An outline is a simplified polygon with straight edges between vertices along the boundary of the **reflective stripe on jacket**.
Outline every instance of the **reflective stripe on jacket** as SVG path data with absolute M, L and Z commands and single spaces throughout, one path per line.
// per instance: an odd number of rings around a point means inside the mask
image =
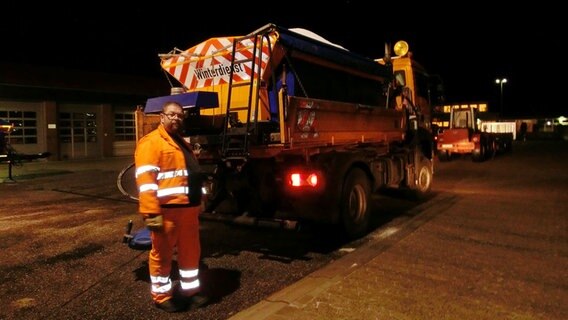
M 161 123 L 159 127 L 140 139 L 137 145 L 135 153 L 136 180 L 139 191 L 139 214 L 157 214 L 161 212 L 160 206 L 167 204 L 188 204 L 188 171 L 183 152 L 177 144 L 169 135 Z

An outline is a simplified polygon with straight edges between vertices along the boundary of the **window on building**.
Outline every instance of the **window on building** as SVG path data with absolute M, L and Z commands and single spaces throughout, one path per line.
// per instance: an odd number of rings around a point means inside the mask
M 63 112 L 59 114 L 59 125 L 60 131 L 59 138 L 61 143 L 92 143 L 97 142 L 96 113 L 75 113 Z
M 117 111 L 114 115 L 114 131 L 115 141 L 133 141 L 136 139 L 135 130 L 135 117 L 133 112 L 126 112 L 122 113 Z
M 33 111 L 9 110 L 0 110 L 0 118 L 5 120 L 13 125 L 13 130 L 6 136 L 9 143 L 14 145 L 19 144 L 38 144 L 37 117 L 37 113 Z

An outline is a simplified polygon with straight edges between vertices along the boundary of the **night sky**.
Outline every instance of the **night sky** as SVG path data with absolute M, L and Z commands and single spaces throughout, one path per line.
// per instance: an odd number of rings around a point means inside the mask
M 308 1 L 242 1 L 231 7 L 215 1 L 203 2 L 198 5 L 188 2 L 162 2 L 153 4 L 121 4 L 117 7 L 97 2 L 80 2 L 64 5 L 42 4 L 34 5 L 21 1 L 5 1 L 2 5 L 0 49 L 0 61 L 32 64 L 122 74 L 163 77 L 159 64 L 158 54 L 168 52 L 174 48 L 187 49 L 211 37 L 247 34 L 270 22 L 288 28 L 298 27 L 308 29 L 352 51 L 370 58 L 380 58 L 384 53 L 384 42 L 393 43 L 401 39 L 408 41 L 414 56 L 430 73 L 439 75 L 445 84 L 446 102 L 488 101 L 492 110 L 498 111 L 500 90 L 494 79 L 505 77 L 509 80 L 503 87 L 504 114 L 512 116 L 568 116 L 567 99 L 557 94 L 566 91 L 560 87 L 566 75 L 566 63 L 560 48 L 566 37 L 561 31 L 566 17 L 560 17 L 562 10 L 539 1 L 538 7 L 514 7 L 494 4 L 458 2 L 452 7 L 439 7 L 424 3 L 418 7 L 412 3 L 399 2 L 400 8 L 392 1 L 367 6 L 370 1 L 329 1 L 327 7 L 319 9 L 307 9 Z

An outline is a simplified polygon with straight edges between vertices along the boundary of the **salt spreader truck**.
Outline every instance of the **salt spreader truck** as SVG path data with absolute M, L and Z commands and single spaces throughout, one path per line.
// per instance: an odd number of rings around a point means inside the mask
M 184 133 L 209 175 L 209 192 L 204 214 L 281 221 L 306 221 L 340 226 L 349 238 L 364 236 L 369 230 L 371 216 L 375 214 L 370 194 L 385 188 L 406 189 L 411 196 L 424 196 L 432 189 L 434 144 L 427 124 L 410 117 L 398 103 L 404 88 L 394 81 L 389 49 L 381 63 L 349 51 L 305 29 L 288 29 L 268 24 L 246 35 L 211 38 L 185 50 L 176 49 L 161 55 L 161 66 L 172 83 L 172 95 L 148 99 L 146 106 L 136 111 L 138 139 L 157 126 L 162 104 L 167 101 L 179 101 L 185 109 Z

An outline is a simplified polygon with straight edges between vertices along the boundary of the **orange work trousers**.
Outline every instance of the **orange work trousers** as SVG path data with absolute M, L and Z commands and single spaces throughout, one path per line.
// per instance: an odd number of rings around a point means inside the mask
M 156 303 L 160 303 L 172 298 L 174 289 L 171 274 L 174 254 L 177 254 L 177 260 L 180 278 L 180 290 L 183 295 L 190 296 L 200 291 L 198 273 L 201 250 L 200 246 L 199 225 L 198 215 L 201 211 L 201 206 L 193 207 L 171 208 L 162 208 L 163 222 L 163 230 L 151 232 L 152 246 L 149 255 L 149 271 L 152 284 L 151 294 L 153 299 Z

